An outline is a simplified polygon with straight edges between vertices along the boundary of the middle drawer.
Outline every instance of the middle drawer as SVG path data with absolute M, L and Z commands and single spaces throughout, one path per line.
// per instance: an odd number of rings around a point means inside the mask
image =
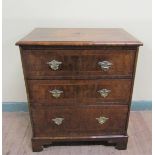
M 35 105 L 41 104 L 42 105 L 63 105 L 82 104 L 103 104 L 107 102 L 116 103 L 127 104 L 129 100 L 132 81 L 129 79 L 105 79 L 103 80 L 28 80 L 29 101 Z

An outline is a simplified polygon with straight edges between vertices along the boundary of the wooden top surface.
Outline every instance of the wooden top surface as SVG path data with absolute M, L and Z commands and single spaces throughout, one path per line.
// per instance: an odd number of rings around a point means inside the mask
M 64 46 L 66 45 L 77 46 L 104 45 L 135 45 L 139 46 L 143 44 L 135 38 L 124 30 L 119 28 L 36 28 L 30 33 L 25 37 L 17 42 L 16 45 L 45 45 L 50 46 L 48 45 L 58 46 L 60 45 Z

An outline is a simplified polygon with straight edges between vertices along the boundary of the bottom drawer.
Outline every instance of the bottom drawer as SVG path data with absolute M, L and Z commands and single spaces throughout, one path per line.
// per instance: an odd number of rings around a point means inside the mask
M 41 109 L 32 109 L 32 119 L 34 130 L 34 136 L 39 137 L 57 137 L 73 135 L 104 135 L 125 134 L 126 121 L 127 119 L 128 107 L 124 105 L 120 105 L 116 106 L 98 106 L 72 107 L 44 107 Z

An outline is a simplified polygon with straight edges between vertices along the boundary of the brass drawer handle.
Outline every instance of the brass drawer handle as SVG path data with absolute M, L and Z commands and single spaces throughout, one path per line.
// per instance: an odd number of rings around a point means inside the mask
M 104 98 L 108 96 L 111 91 L 111 90 L 106 89 L 102 89 L 96 92 L 100 93 L 101 97 L 105 97 Z
M 110 68 L 113 64 L 111 62 L 107 61 L 100 61 L 102 62 L 98 62 L 98 64 L 101 68 L 102 70 L 106 71 L 110 69 Z
M 51 120 L 57 125 L 61 125 L 64 119 L 65 118 L 55 118 Z
M 105 116 L 101 116 L 98 118 L 95 119 L 97 120 L 99 124 L 103 124 L 110 118 L 103 117 Z
M 60 65 L 62 64 L 62 62 L 54 60 L 51 61 L 46 63 L 50 66 L 50 68 L 53 70 L 58 70 Z
M 54 98 L 59 98 L 63 92 L 63 91 L 55 89 L 53 90 L 48 91 L 51 93 Z

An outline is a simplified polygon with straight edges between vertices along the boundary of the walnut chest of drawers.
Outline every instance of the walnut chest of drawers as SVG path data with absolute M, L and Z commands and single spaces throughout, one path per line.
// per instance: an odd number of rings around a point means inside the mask
M 142 43 L 137 40 L 132 36 L 122 29 L 115 28 L 91 29 L 66 29 L 38 28 L 16 43 L 20 48 L 23 70 L 24 74 L 29 105 L 30 118 L 31 120 L 33 134 L 32 141 L 32 147 L 33 151 L 41 151 L 44 145 L 48 145 L 54 142 L 85 141 L 105 141 L 114 144 L 116 149 L 126 149 L 128 138 L 127 131 L 134 80 L 138 50 Z

